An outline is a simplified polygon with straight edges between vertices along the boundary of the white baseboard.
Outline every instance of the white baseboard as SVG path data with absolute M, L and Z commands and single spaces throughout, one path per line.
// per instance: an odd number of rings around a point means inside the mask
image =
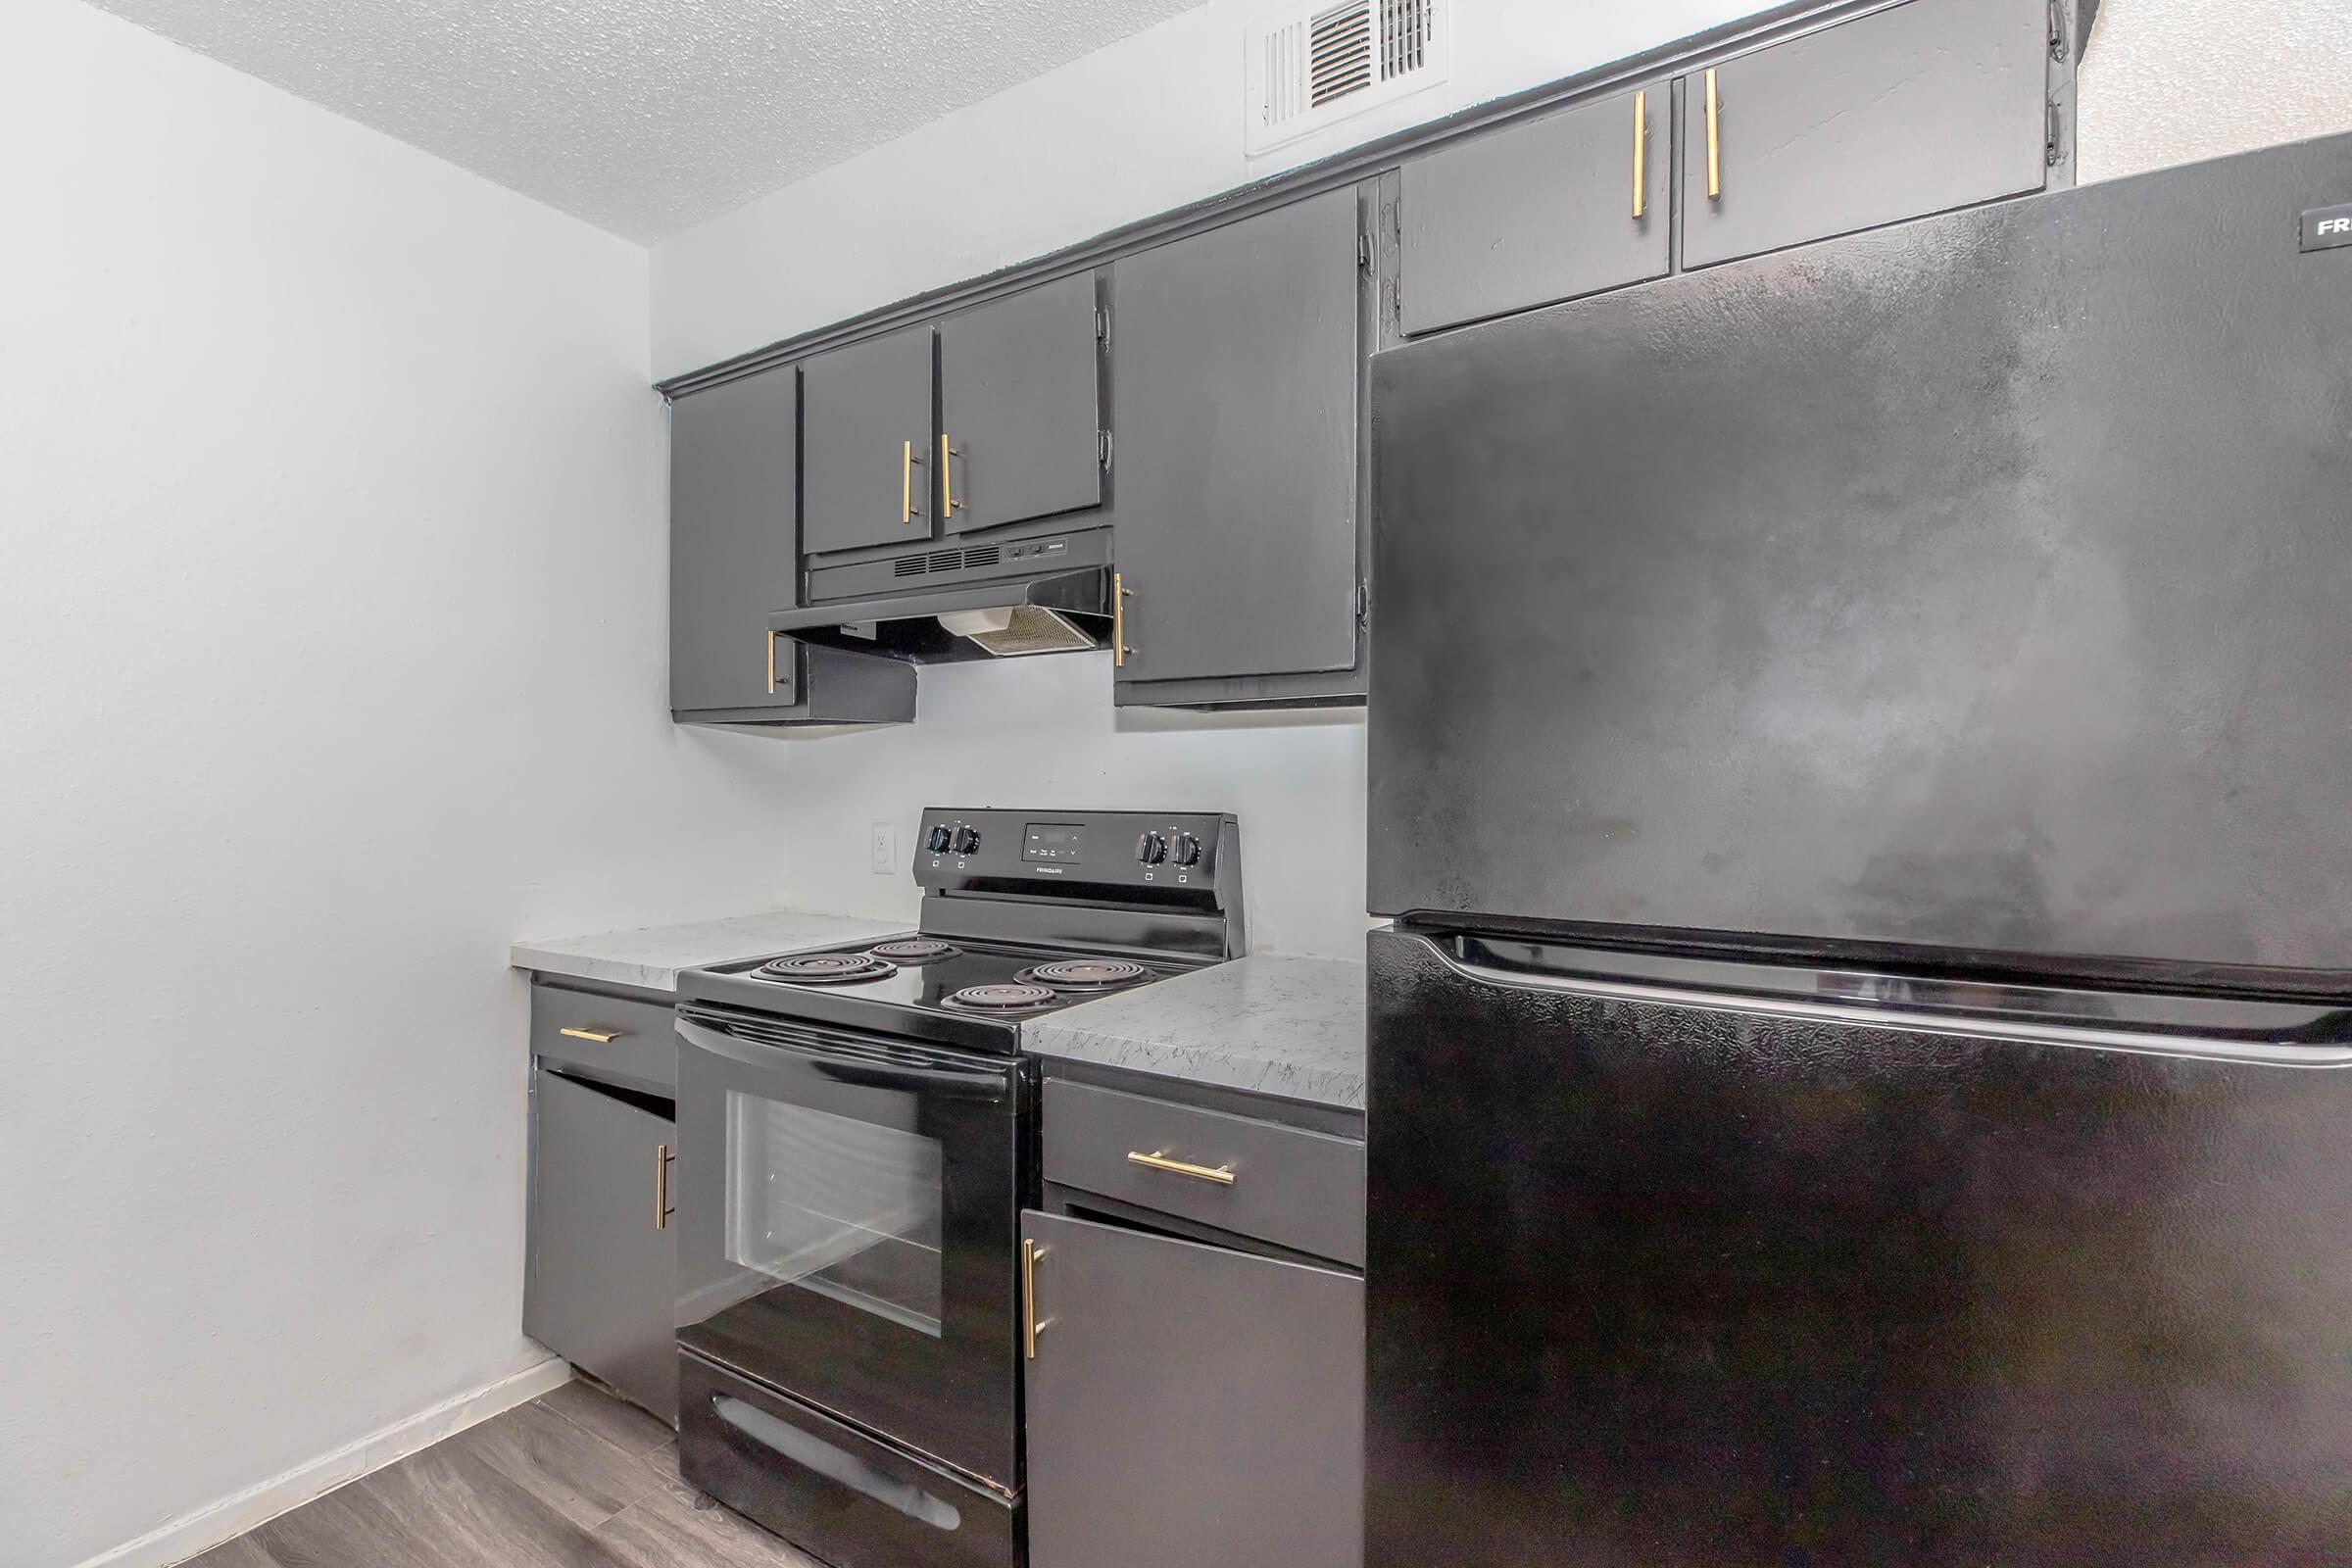
M 441 1402 L 248 1490 L 185 1515 L 129 1542 L 85 1560 L 77 1568 L 169 1568 L 354 1480 L 424 1448 L 449 1436 L 543 1395 L 570 1380 L 571 1368 L 560 1358 L 552 1357 L 486 1386 Z

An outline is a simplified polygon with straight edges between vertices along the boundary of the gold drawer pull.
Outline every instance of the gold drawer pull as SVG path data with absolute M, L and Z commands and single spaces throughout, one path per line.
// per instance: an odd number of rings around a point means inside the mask
M 1643 218 L 1645 202 L 1646 91 L 1639 91 L 1635 94 L 1632 218 L 1638 220 Z
M 601 1044 L 610 1044 L 620 1038 L 625 1031 L 602 1032 L 590 1029 L 575 1027 L 564 1027 L 557 1032 L 562 1036 Z
M 1705 111 L 1707 137 L 1708 197 L 1712 200 L 1722 198 L 1718 78 L 1716 68 L 1705 71 Z
M 1126 1157 L 1130 1163 L 1150 1169 L 1227 1186 L 1235 1185 L 1236 1176 L 1230 1166 L 1209 1167 L 1169 1158 L 1159 1152 L 1147 1154 L 1139 1152 L 1130 1152 Z
M 668 1218 L 676 1211 L 669 1200 L 669 1167 L 675 1157 L 666 1144 L 657 1145 L 656 1224 L 657 1230 L 665 1230 Z
M 1022 1239 L 1022 1293 L 1024 1319 L 1024 1359 L 1035 1360 L 1037 1352 L 1037 1342 L 1041 1326 L 1037 1316 L 1035 1272 L 1037 1261 L 1045 1250 L 1034 1240 Z

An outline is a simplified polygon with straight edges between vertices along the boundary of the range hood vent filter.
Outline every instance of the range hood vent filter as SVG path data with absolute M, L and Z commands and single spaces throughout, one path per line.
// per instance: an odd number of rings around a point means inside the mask
M 967 639 L 991 655 L 999 658 L 1094 649 L 1095 639 L 1067 617 L 1052 610 L 1030 606 L 945 612 L 936 617 L 943 628 L 953 634 Z

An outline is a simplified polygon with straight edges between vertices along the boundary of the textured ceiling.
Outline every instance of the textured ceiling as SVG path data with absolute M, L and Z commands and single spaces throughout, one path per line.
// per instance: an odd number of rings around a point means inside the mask
M 1200 0 L 93 0 L 97 5 L 235 68 L 634 240 L 662 238 L 1203 2 Z M 921 193 L 903 191 L 912 227 Z

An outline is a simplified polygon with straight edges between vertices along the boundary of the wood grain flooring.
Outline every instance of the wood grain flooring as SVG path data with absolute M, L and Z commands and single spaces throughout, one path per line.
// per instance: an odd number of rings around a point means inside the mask
M 185 1563 L 182 1568 L 822 1568 L 816 1561 L 703 1496 L 678 1477 L 673 1434 L 662 1422 L 577 1380 L 304 1505 Z

